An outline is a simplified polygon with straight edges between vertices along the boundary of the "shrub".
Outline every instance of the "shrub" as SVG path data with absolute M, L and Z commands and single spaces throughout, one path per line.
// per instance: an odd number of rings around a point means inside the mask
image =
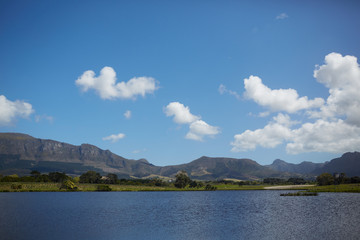
M 208 191 L 214 191 L 218 188 L 209 184 L 208 183 L 205 187 L 205 190 Z
M 20 184 L 12 184 L 11 187 L 11 189 L 17 190 L 22 189 L 22 185 Z
M 107 185 L 98 185 L 97 188 L 96 192 L 97 191 L 112 191 L 112 189 Z
M 67 180 L 63 182 L 60 188 L 61 189 L 66 189 L 68 191 L 76 191 L 78 189 L 74 182 L 71 181 L 71 180 Z

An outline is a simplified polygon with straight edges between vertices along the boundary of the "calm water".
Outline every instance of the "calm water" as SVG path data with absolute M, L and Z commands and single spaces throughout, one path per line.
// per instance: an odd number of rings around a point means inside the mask
M 322 193 L 315 197 L 279 197 L 280 193 L 285 191 L 217 191 L 213 192 L 118 192 L 40 193 L 0 193 L 0 239 L 59 239 L 63 240 L 72 239 L 139 239 L 345 239 L 360 239 L 360 194 L 342 193 Z

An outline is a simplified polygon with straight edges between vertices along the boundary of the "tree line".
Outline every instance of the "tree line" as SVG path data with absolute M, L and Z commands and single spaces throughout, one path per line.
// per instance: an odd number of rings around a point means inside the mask
M 35 170 L 31 171 L 29 176 L 24 176 L 20 177 L 16 174 L 5 176 L 0 175 L 0 182 L 47 182 L 62 183 L 67 182 L 67 184 L 74 183 L 106 184 L 132 185 L 143 186 L 151 186 L 168 187 L 173 186 L 180 189 L 187 188 L 203 188 L 206 190 L 216 190 L 216 188 L 212 185 L 221 184 L 256 185 L 265 184 L 277 185 L 288 184 L 294 185 L 312 183 L 314 181 L 308 181 L 301 178 L 295 178 L 295 177 L 287 179 L 277 178 L 266 178 L 261 181 L 242 181 L 236 182 L 229 180 L 206 181 L 208 182 L 192 180 L 185 171 L 178 172 L 175 177 L 175 181 L 165 181 L 159 178 L 147 179 L 119 179 L 116 174 L 110 173 L 104 176 L 95 171 L 88 171 L 77 177 L 72 177 L 63 172 L 51 172 L 47 174 L 43 174 L 38 171 Z M 316 183 L 321 186 L 326 185 L 346 184 L 355 183 L 360 183 L 360 177 L 357 176 L 353 177 L 347 177 L 345 173 L 336 173 L 332 174 L 328 173 L 324 173 L 316 177 Z
M 318 184 L 318 185 L 322 186 L 327 185 L 334 185 L 345 184 L 360 183 L 360 178 L 359 176 L 347 177 L 345 173 L 336 173 L 332 174 L 328 173 L 322 173 L 321 175 L 317 176 L 316 180 Z

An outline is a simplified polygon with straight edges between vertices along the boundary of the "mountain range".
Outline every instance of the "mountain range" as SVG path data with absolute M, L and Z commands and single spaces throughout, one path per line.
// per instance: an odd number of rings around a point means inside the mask
M 169 178 L 173 178 L 179 170 L 184 170 L 189 174 L 192 179 L 204 180 L 227 179 L 254 180 L 272 177 L 282 178 L 297 177 L 302 177 L 311 178 L 323 172 L 344 172 L 349 176 L 360 176 L 360 152 L 346 153 L 341 157 L 325 163 L 321 163 L 303 162 L 299 164 L 288 163 L 279 159 L 275 160 L 271 165 L 263 166 L 250 159 L 220 158 L 215 158 L 203 156 L 189 163 L 177 165 L 160 167 L 149 163 L 146 159 L 134 160 L 124 158 L 113 153 L 108 150 L 103 150 L 95 146 L 88 144 L 84 144 L 77 146 L 52 140 L 39 139 L 22 133 L 0 133 L 0 174 L 6 175 L 11 174 L 28 175 L 30 171 L 35 170 L 46 173 L 47 172 L 60 171 L 69 174 L 79 175 L 89 170 L 93 170 L 102 174 L 113 173 L 117 174 L 121 178 L 150 178 L 154 177 Z

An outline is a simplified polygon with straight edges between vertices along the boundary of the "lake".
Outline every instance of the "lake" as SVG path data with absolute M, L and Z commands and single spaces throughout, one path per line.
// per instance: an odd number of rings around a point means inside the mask
M 63 240 L 74 239 L 176 239 L 343 239 L 360 239 L 360 194 L 352 193 L 321 193 L 317 196 L 309 197 L 283 197 L 279 194 L 289 191 L 214 191 L 212 192 L 74 192 L 0 193 L 0 239 L 59 239 Z

